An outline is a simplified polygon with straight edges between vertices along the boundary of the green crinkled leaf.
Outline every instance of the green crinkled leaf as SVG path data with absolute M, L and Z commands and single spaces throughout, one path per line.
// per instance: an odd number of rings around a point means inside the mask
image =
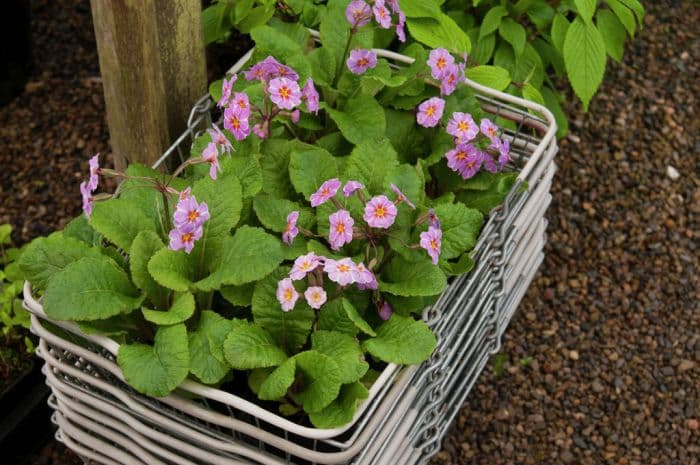
M 377 336 L 363 342 L 363 349 L 379 359 L 389 363 L 406 364 L 417 364 L 426 361 L 436 347 L 436 338 L 428 326 L 422 321 L 417 321 L 412 318 L 393 314 L 389 319 L 377 328 Z
M 523 86 L 522 91 L 522 96 L 526 99 L 532 101 L 541 105 L 545 105 L 544 98 L 538 89 L 532 85 L 532 84 L 528 83 Z
M 521 24 L 510 18 L 504 18 L 499 25 L 499 33 L 501 37 L 513 47 L 516 57 L 520 56 L 524 51 L 527 37 L 525 28 Z
M 385 108 L 385 112 L 387 124 L 386 136 L 396 151 L 400 162 L 405 163 L 415 163 L 418 158 L 423 155 L 426 145 L 426 141 L 423 133 L 415 130 L 415 115 L 409 112 L 399 111 L 389 108 Z
M 129 253 L 132 242 L 141 231 L 148 230 L 156 232 L 156 226 L 154 221 L 143 213 L 134 203 L 124 199 L 118 198 L 105 201 L 96 202 L 90 220 L 90 225 L 111 242 L 124 251 Z
M 293 151 L 290 158 L 289 169 L 289 176 L 296 191 L 303 194 L 307 199 L 320 187 L 322 183 L 329 179 L 338 177 L 338 168 L 336 159 L 329 153 L 325 150 L 320 148 L 313 148 L 313 149 Z
M 299 381 L 299 390 L 291 393 L 292 398 L 303 406 L 304 410 L 308 413 L 313 413 L 321 411 L 337 398 L 341 388 L 340 371 L 335 361 L 331 358 L 314 350 L 298 353 L 295 357 L 297 377 Z
M 389 186 L 386 181 L 387 175 L 393 171 L 398 165 L 397 155 L 389 140 L 383 137 L 367 139 L 358 144 L 352 152 L 345 165 L 344 177 L 348 179 L 358 180 L 373 194 L 381 194 L 389 192 Z
M 617 17 L 610 10 L 602 9 L 596 13 L 596 23 L 605 44 L 608 55 L 619 63 L 622 58 L 626 36 L 623 26 Z
M 271 373 L 276 368 L 272 367 L 262 368 L 254 369 L 250 371 L 247 380 L 248 386 L 254 394 L 258 394 L 260 387 L 265 380 Z
M 309 415 L 311 423 L 317 428 L 328 429 L 340 427 L 352 421 L 359 403 L 363 400 L 369 398 L 369 391 L 361 382 L 356 382 L 351 384 L 346 384 L 341 387 L 339 395 L 332 403 L 320 411 Z
M 180 292 L 184 292 L 190 290 L 194 290 L 194 285 L 195 274 L 198 264 L 191 255 L 188 255 L 182 251 L 175 251 L 164 247 L 153 255 L 148 263 L 148 271 L 155 281 L 159 284 L 169 289 Z
M 505 7 L 500 5 L 492 8 L 487 12 L 482 21 L 479 34 L 480 39 L 493 32 L 498 29 L 503 17 L 509 15 Z
M 295 202 L 285 199 L 276 198 L 268 194 L 259 194 L 254 199 L 253 207 L 258 218 L 265 227 L 276 232 L 284 232 L 286 227 L 286 217 L 293 211 L 299 211 L 299 215 L 298 224 L 309 230 L 313 227 L 315 220 L 315 216 L 312 210 L 302 206 Z
M 164 248 L 164 244 L 158 235 L 152 231 L 141 231 L 135 238 L 132 244 L 129 260 L 130 269 L 132 281 L 137 287 L 145 292 L 148 299 L 158 308 L 165 308 L 166 302 L 169 292 L 155 281 L 148 270 L 148 263 L 155 253 Z
M 196 331 L 189 332 L 190 372 L 203 382 L 209 384 L 219 383 L 231 369 L 224 356 L 223 349 L 224 342 L 233 328 L 233 322 L 212 311 L 206 310 L 201 313 Z
M 442 235 L 440 258 L 447 260 L 458 256 L 467 251 L 472 249 L 475 245 L 484 221 L 483 215 L 477 210 L 468 208 L 459 202 L 454 204 L 442 204 L 435 207 L 435 212 L 441 223 Z
M 324 305 L 323 310 L 319 315 L 318 322 L 318 330 L 331 330 L 354 336 L 358 334 L 359 330 L 358 326 L 352 321 L 348 315 L 341 299 L 335 299 L 328 302 Z M 356 311 L 353 306 L 352 310 Z
M 261 148 L 261 157 L 260 161 L 262 170 L 263 182 L 263 191 L 272 195 L 278 198 L 292 198 L 294 195 L 294 189 L 289 178 L 289 170 L 290 152 L 294 145 L 287 140 L 277 139 L 266 139 Z
M 311 66 L 311 70 L 314 81 L 316 85 L 330 87 L 332 84 L 335 77 L 337 66 L 334 55 L 325 45 L 324 47 L 316 48 L 307 55 L 307 58 Z
M 187 333 L 184 323 L 177 325 L 160 327 L 157 332 L 153 346 L 138 343 L 120 346 L 117 361 L 127 382 L 141 393 L 156 397 L 165 397 L 184 380 L 189 371 L 189 357 Z
M 444 47 L 453 53 L 469 53 L 471 50 L 471 43 L 469 38 L 465 32 L 457 25 L 453 19 L 443 13 L 436 17 L 430 18 L 423 17 L 417 18 L 408 18 L 406 23 L 411 36 L 420 42 L 432 48 Z
M 367 70 L 360 78 L 362 88 L 365 93 L 374 96 L 385 87 L 389 87 L 391 88 L 401 86 L 407 81 L 408 77 L 402 74 L 396 73 L 391 69 L 387 61 L 383 59 L 379 59 L 375 68 Z
M 99 246 L 101 243 L 101 235 L 90 226 L 87 219 L 83 213 L 81 215 L 73 219 L 67 224 L 62 233 L 64 237 L 77 239 L 85 243 L 90 246 Z
M 251 305 L 254 287 L 254 283 L 247 283 L 247 284 L 236 286 L 231 285 L 222 287 L 220 290 L 221 295 L 229 302 L 234 305 L 246 307 Z
M 477 209 L 486 216 L 491 210 L 501 204 L 517 179 L 517 172 L 503 172 L 496 175 L 496 180 L 488 189 L 479 191 L 471 190 L 459 192 L 457 196 L 458 200 L 467 207 Z
M 406 164 L 399 165 L 390 172 L 386 180 L 387 185 L 395 184 L 412 203 L 416 205 L 422 204 L 424 199 L 425 194 L 424 185 L 425 183 L 422 172 L 419 167 Z M 394 199 L 396 195 L 392 191 L 388 198 Z M 404 203 L 407 209 L 411 209 Z
M 401 257 L 394 257 L 387 265 L 381 277 L 382 281 L 379 282 L 379 290 L 401 296 L 429 296 L 441 293 L 445 288 L 447 283 L 444 273 L 426 257 L 425 259 L 415 262 L 410 262 Z
M 61 233 L 56 233 L 47 237 L 36 239 L 29 244 L 21 255 L 18 262 L 20 268 L 26 279 L 31 282 L 35 289 L 41 290 L 45 289 L 48 283 L 53 276 L 81 258 L 91 257 L 99 259 L 103 256 L 99 249 L 90 247 L 84 242 L 71 237 L 66 237 Z
M 254 291 L 252 301 L 252 311 L 255 322 L 270 333 L 279 346 L 285 348 L 288 352 L 292 353 L 302 347 L 306 342 L 315 318 L 313 310 L 303 301 L 303 297 L 297 301 L 295 308 L 288 312 L 284 312 L 276 296 L 277 285 L 280 280 L 287 276 L 289 269 L 285 267 L 278 269 L 263 279 L 257 282 Z
M 469 272 L 474 266 L 474 260 L 466 253 L 461 255 L 457 261 L 441 261 L 440 264 L 441 267 L 446 274 L 450 276 L 458 276 L 465 273 Z
M 353 324 L 362 332 L 366 334 L 371 336 L 375 336 L 375 332 L 365 320 L 361 316 L 356 309 L 348 299 L 342 299 L 342 306 L 344 310 L 346 315 Z
M 242 188 L 238 177 L 233 173 L 224 173 L 216 180 L 212 180 L 209 176 L 199 180 L 192 186 L 192 193 L 198 202 L 206 202 L 211 218 L 203 224 L 203 236 L 197 244 L 200 250 L 206 248 L 209 243 L 222 240 L 229 235 L 229 231 L 239 222 L 242 206 Z
M 337 66 L 343 59 L 344 50 L 350 36 L 350 25 L 345 16 L 345 9 L 347 3 L 340 0 L 330 0 L 320 23 L 319 29 L 321 40 L 323 47 L 329 50 L 334 58 L 333 61 Z M 333 75 L 336 75 L 334 70 Z
M 344 137 L 349 141 L 355 144 L 359 144 L 369 139 L 383 136 L 386 129 L 386 120 L 382 106 L 371 95 L 361 94 L 348 100 L 342 110 L 338 110 L 327 107 L 325 108 L 329 115 L 337 125 Z
M 142 308 L 143 315 L 146 320 L 158 325 L 165 326 L 181 323 L 187 320 L 194 314 L 195 306 L 194 296 L 190 293 L 181 293 L 175 295 L 171 306 L 167 311 Z
M 594 13 L 596 9 L 597 0 L 573 0 L 580 17 L 587 23 L 591 23 L 592 18 Z
M 66 267 L 61 271 L 55 274 L 49 282 L 44 295 L 44 308 L 48 316 L 57 320 L 89 321 L 103 319 L 139 308 L 144 298 L 130 281 L 128 275 L 109 258 L 103 256 L 99 258 L 82 258 Z
M 563 52 L 567 73 L 572 86 L 576 94 L 581 100 L 586 110 L 591 99 L 597 90 L 602 81 L 605 69 L 606 59 L 606 53 L 605 44 L 599 30 L 591 23 L 585 23 L 581 18 L 576 18 L 567 31 Z
M 255 323 L 243 322 L 239 324 L 235 324 L 223 342 L 223 352 L 226 360 L 235 369 L 244 370 L 277 366 L 283 363 L 287 358 L 285 351 L 278 346 L 274 338 L 261 326 Z
M 289 358 L 275 369 L 260 385 L 259 391 L 257 392 L 258 396 L 261 400 L 277 400 L 284 397 L 293 383 L 295 378 L 296 366 L 295 358 Z
M 478 83 L 492 88 L 501 91 L 505 90 L 511 83 L 511 77 L 507 69 L 498 66 L 486 65 L 482 65 L 471 68 L 467 68 L 466 73 L 467 78 L 472 80 Z
M 196 282 L 195 286 L 200 290 L 207 291 L 218 289 L 223 285 L 240 285 L 259 280 L 274 270 L 283 259 L 283 253 L 281 241 L 267 233 L 263 229 L 247 226 L 243 226 L 237 229 L 234 236 L 227 236 L 222 242 L 221 250 L 217 256 L 213 258 L 214 262 L 211 266 L 212 271 L 210 275 Z
M 551 28 L 551 36 L 552 42 L 556 49 L 561 53 L 563 53 L 563 47 L 567 31 L 569 27 L 569 22 L 565 16 L 558 12 L 554 17 Z
M 340 382 L 344 384 L 352 383 L 361 379 L 369 368 L 369 364 L 365 361 L 363 352 L 359 344 L 355 338 L 341 332 L 319 330 L 314 333 L 311 338 L 312 343 L 311 348 L 332 358 L 338 364 Z
M 164 216 L 163 195 L 156 189 L 152 180 L 156 180 L 179 191 L 186 187 L 185 181 L 179 177 L 174 178 L 162 172 L 140 164 L 136 163 L 128 166 L 125 172 L 129 177 L 122 182 L 119 189 L 119 198 L 128 202 L 132 206 L 138 209 L 146 216 L 152 220 L 159 235 L 166 235 L 168 231 L 166 230 L 167 220 Z M 178 198 L 172 196 L 168 196 L 168 203 L 172 212 Z
M 262 168 L 258 157 L 254 155 L 241 155 L 236 152 L 230 157 L 220 159 L 222 169 L 223 173 L 233 173 L 239 180 L 241 185 L 243 198 L 251 198 L 261 191 L 263 184 Z

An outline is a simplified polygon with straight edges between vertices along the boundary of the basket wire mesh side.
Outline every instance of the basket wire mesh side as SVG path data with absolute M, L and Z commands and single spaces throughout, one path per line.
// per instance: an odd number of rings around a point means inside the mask
M 182 390 L 160 400 L 141 395 L 127 385 L 115 363 L 113 345 L 103 344 L 103 339 L 83 335 L 73 326 L 58 322 L 50 322 L 76 334 L 55 332 L 47 327 L 39 304 L 25 294 L 25 307 L 33 311 L 32 328 L 41 337 L 37 352 L 45 361 L 44 371 L 52 393 L 50 404 L 55 411 L 53 420 L 59 427 L 57 438 L 84 457 L 99 463 L 157 464 L 161 463 L 192 464 L 351 464 L 358 465 L 425 464 L 439 449 L 441 440 L 492 353 L 500 349 L 500 339 L 543 259 L 546 224 L 544 215 L 551 200 L 549 190 L 555 170 L 554 159 L 557 149 L 553 116 L 540 106 L 471 83 L 481 107 L 493 117 L 515 121 L 515 128 L 503 130 L 502 136 L 511 142 L 513 161 L 507 169 L 519 169 L 518 177 L 502 205 L 493 210 L 476 243 L 473 271 L 454 279 L 433 306 L 425 310 L 423 318 L 435 333 L 439 344 L 429 360 L 419 366 L 392 370 L 352 427 L 336 435 L 308 435 L 281 426 L 270 419 L 208 394 L 212 390 L 187 380 Z M 206 95 L 192 108 L 187 129 L 155 164 L 155 168 L 173 159 L 186 161 L 194 138 L 211 125 L 213 103 Z M 410 58 L 379 50 L 378 54 L 399 63 L 410 63 Z

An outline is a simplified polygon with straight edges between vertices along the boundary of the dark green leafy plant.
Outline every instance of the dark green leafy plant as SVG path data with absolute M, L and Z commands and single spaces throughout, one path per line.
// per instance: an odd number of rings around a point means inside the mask
M 257 27 L 250 32 L 257 45 L 250 67 L 211 85 L 212 97 L 222 112 L 223 130 L 214 125 L 194 141 L 191 156 L 169 176 L 136 164 L 121 172 L 100 167 L 98 155 L 90 160 L 90 177 L 80 185 L 85 215 L 73 220 L 64 231 L 32 242 L 19 260 L 26 277 L 43 296 L 44 311 L 53 319 L 76 321 L 84 332 L 106 334 L 122 343 L 117 358 L 126 380 L 142 393 L 165 397 L 188 376 L 204 383 L 249 394 L 286 415 L 322 428 L 341 426 L 352 419 L 357 406 L 386 363 L 416 364 L 428 359 L 437 344 L 435 336 L 419 316 L 445 289 L 450 278 L 472 269 L 471 255 L 487 213 L 501 202 L 514 183 L 508 138 L 483 114 L 471 90 L 462 84 L 462 62 L 444 50 L 429 51 L 415 43 L 407 50 L 416 62 L 399 69 L 367 48 L 374 44 L 375 26 L 366 8 L 356 13 L 343 1 L 330 1 L 320 22 L 320 44 L 298 23 Z M 118 196 L 95 193 L 101 175 L 122 179 Z M 396 31 L 401 38 L 400 10 L 391 9 L 381 21 L 397 20 Z
M 11 238 L 12 226 L 4 223 L 0 228 L 0 272 L 0 326 L 5 341 L 4 346 L 9 345 L 12 341 L 21 340 L 27 351 L 33 351 L 34 346 L 26 331 L 30 325 L 28 313 L 22 309 L 22 302 L 20 298 L 24 281 L 24 278 L 16 262 L 21 254 L 21 249 L 13 247 Z

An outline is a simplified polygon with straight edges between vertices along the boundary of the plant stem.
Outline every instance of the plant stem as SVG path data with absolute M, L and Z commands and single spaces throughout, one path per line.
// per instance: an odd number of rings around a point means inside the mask
M 336 88 L 339 81 L 345 69 L 344 64 L 348 57 L 352 40 L 356 32 L 356 28 L 353 26 L 350 31 L 350 35 L 344 49 L 343 57 L 336 70 L 336 75 L 332 87 Z

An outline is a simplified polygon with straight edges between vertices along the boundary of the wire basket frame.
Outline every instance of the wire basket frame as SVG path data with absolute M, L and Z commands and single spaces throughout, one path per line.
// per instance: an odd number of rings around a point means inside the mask
M 154 399 L 137 393 L 124 382 L 115 363 L 116 343 L 104 337 L 81 335 L 74 325 L 54 321 L 55 326 L 75 333 L 58 335 L 46 328 L 40 303 L 32 298 L 30 286 L 25 286 L 25 305 L 32 313 L 32 327 L 41 339 L 37 352 L 46 360 L 45 372 L 53 393 L 50 405 L 55 409 L 54 421 L 59 427 L 57 437 L 81 455 L 101 463 L 159 463 L 354 464 L 361 465 L 426 463 L 439 447 L 439 443 L 492 352 L 500 348 L 500 338 L 542 260 L 546 225 L 543 216 L 551 198 L 549 192 L 557 147 L 555 137 L 556 127 L 552 115 L 543 107 L 468 81 L 485 113 L 516 122 L 515 129 L 503 129 L 501 136 L 511 142 L 513 161 L 507 168 L 520 170 L 516 181 L 502 205 L 493 210 L 477 241 L 474 256 L 476 267 L 468 274 L 455 278 L 435 304 L 424 312 L 424 319 L 436 334 L 439 345 L 429 360 L 418 367 L 388 367 L 381 386 L 373 386 L 373 396 L 349 427 L 330 432 L 292 425 L 284 418 L 221 395 L 217 390 L 188 380 L 168 398 Z M 213 101 L 205 95 L 192 107 L 187 129 L 153 166 L 157 167 L 174 158 L 185 162 L 194 139 L 211 125 Z M 401 65 L 414 60 L 392 52 L 376 50 L 378 55 Z M 252 55 L 252 51 L 231 69 L 237 72 Z

